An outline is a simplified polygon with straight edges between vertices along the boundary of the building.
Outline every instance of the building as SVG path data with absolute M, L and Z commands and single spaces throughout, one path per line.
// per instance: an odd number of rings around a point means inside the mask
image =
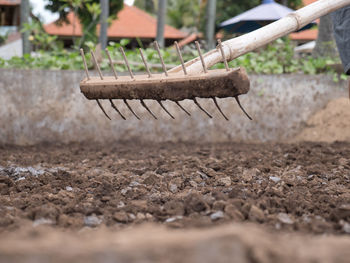
M 155 40 L 157 23 L 156 19 L 147 13 L 133 6 L 129 6 L 125 4 L 123 9 L 118 13 L 118 17 L 112 23 L 109 27 L 107 32 L 109 41 L 118 41 L 121 39 L 126 38 L 131 39 L 131 46 L 138 46 L 138 40 L 139 40 L 146 45 Z M 54 22 L 46 25 L 44 27 L 47 33 L 51 35 L 57 35 L 60 40 L 63 40 L 66 46 L 71 45 L 73 36 L 78 37 L 82 37 L 82 28 L 78 19 L 74 19 L 74 14 L 69 12 L 68 17 L 69 23 L 63 23 L 62 25 L 58 25 Z M 183 39 L 186 35 L 186 34 L 166 24 L 164 36 L 166 45 L 170 45 L 175 41 Z
M 296 41 L 300 44 L 303 44 L 312 41 L 316 40 L 318 35 L 318 29 L 316 28 L 311 28 L 313 29 L 305 30 L 303 31 L 290 34 L 290 36 L 291 40 Z M 305 6 L 317 1 L 318 0 L 303 0 L 304 6 Z M 315 22 L 319 23 L 319 19 Z
M 21 1 L 19 0 L 0 0 L 0 35 L 6 35 L 13 32 L 17 32 L 20 24 L 20 5 Z

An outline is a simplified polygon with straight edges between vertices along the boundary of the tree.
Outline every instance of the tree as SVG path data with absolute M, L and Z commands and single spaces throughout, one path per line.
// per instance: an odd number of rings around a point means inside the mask
M 69 23 L 67 17 L 70 12 L 73 12 L 80 22 L 82 26 L 83 32 L 83 36 L 78 45 L 80 47 L 85 40 L 92 41 L 96 43 L 98 38 L 96 30 L 97 26 L 100 21 L 100 17 L 101 11 L 99 2 L 101 0 L 49 0 L 49 3 L 44 7 L 52 12 L 56 12 L 59 14 L 59 18 L 56 24 L 61 24 L 64 22 Z M 123 0 L 109 0 L 109 7 L 110 13 L 109 20 L 116 18 L 117 14 L 123 7 Z
M 338 53 L 334 37 L 332 23 L 331 16 L 330 14 L 325 16 L 321 17 L 319 26 L 318 31 L 318 35 L 315 48 L 314 48 L 313 52 L 313 56 L 316 57 L 337 57 Z
M 152 0 L 135 0 L 133 5 L 151 14 L 155 14 L 156 12 L 156 3 Z

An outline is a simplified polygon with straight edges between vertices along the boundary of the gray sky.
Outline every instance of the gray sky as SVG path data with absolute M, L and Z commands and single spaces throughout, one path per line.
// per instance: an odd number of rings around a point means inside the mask
M 43 18 L 44 22 L 45 23 L 49 23 L 57 19 L 59 17 L 55 14 L 51 13 L 51 12 L 44 9 L 45 3 L 48 1 L 44 0 L 30 0 L 31 5 L 32 3 L 33 8 L 33 12 L 35 15 L 39 15 Z M 123 1 L 129 5 L 132 5 L 134 1 L 135 0 L 125 0 Z

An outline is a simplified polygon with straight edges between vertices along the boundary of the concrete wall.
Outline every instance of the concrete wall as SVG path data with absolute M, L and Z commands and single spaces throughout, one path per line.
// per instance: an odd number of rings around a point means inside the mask
M 347 95 L 345 82 L 334 83 L 331 77 L 325 75 L 309 76 L 296 74 L 292 75 L 251 75 L 251 90 L 247 95 L 241 96 L 241 102 L 255 120 L 249 121 L 240 110 L 233 99 L 220 99 L 219 104 L 230 119 L 229 123 L 225 121 L 214 106 L 212 101 L 206 100 L 199 100 L 203 107 L 214 115 L 214 119 L 208 119 L 190 100 L 182 103 L 192 114 L 190 118 L 172 102 L 164 103 L 175 116 L 177 120 L 173 120 L 163 112 L 157 103 L 150 101 L 145 101 L 160 119 L 155 121 L 136 100 L 130 103 L 137 113 L 143 117 L 141 121 L 136 120 L 120 101 L 115 102 L 127 117 L 127 121 L 122 120 L 110 106 L 108 101 L 103 101 L 103 105 L 113 120 L 109 121 L 103 114 L 94 101 L 89 101 L 80 93 L 79 84 L 85 73 L 78 71 L 15 70 L 5 69 L 0 69 L 0 143 L 23 144 L 33 144 L 46 141 L 54 142 L 93 141 L 140 139 L 156 141 L 220 141 L 235 140 L 258 141 L 270 141 L 285 140 L 294 136 L 300 129 L 309 116 L 326 105 L 329 100 Z

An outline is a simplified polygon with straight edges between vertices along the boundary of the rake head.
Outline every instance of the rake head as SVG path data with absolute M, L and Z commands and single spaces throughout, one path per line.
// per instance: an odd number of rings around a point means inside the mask
M 127 107 L 137 119 L 140 119 L 130 106 L 127 100 L 139 100 L 144 108 L 151 114 L 153 118 L 158 119 L 155 115 L 147 106 L 144 101 L 147 99 L 156 100 L 165 112 L 174 120 L 174 117 L 165 107 L 161 101 L 170 100 L 176 103 L 186 114 L 191 115 L 179 102 L 186 99 L 192 100 L 209 118 L 213 117 L 198 103 L 197 98 L 211 98 L 219 111 L 226 120 L 228 119 L 219 106 L 216 98 L 221 98 L 234 97 L 245 114 L 251 119 L 242 107 L 238 98 L 239 95 L 246 94 L 249 90 L 250 83 L 247 74 L 243 68 L 230 69 L 225 58 L 220 40 L 219 46 L 226 69 L 212 70 L 207 70 L 202 55 L 198 42 L 196 42 L 197 49 L 202 63 L 204 72 L 200 74 L 188 74 L 179 48 L 177 43 L 175 42 L 176 49 L 183 69 L 183 74 L 168 72 L 165 65 L 159 49 L 158 42 L 153 42 L 158 53 L 164 73 L 162 74 L 152 74 L 140 48 L 140 54 L 148 74 L 138 75 L 134 75 L 130 68 L 129 63 L 125 55 L 123 48 L 120 49 L 129 72 L 129 76 L 118 76 L 112 59 L 107 49 L 105 50 L 114 74 L 114 77 L 104 77 L 101 71 L 93 52 L 91 52 L 92 58 L 100 77 L 90 77 L 87 66 L 83 49 L 81 52 L 87 77 L 81 81 L 80 86 L 81 91 L 88 100 L 96 100 L 98 105 L 108 119 L 110 119 L 99 100 L 109 100 L 113 109 L 119 114 L 122 119 L 126 119 L 113 102 L 113 99 L 119 100 L 123 100 Z

